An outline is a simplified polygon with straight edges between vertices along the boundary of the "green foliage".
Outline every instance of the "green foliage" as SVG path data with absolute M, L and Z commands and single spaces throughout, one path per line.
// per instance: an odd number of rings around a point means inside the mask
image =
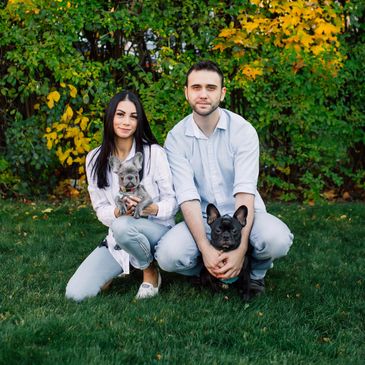
M 140 95 L 157 139 L 162 144 L 168 131 L 190 111 L 183 94 L 186 71 L 192 63 L 204 57 L 219 62 L 225 74 L 228 92 L 224 106 L 242 115 L 257 128 L 261 142 L 261 166 L 260 187 L 266 194 L 286 200 L 301 199 L 320 199 L 325 190 L 334 189 L 339 193 L 358 190 L 364 187 L 364 68 L 364 6 L 361 1 L 348 2 L 344 8 L 336 1 L 335 11 L 346 16 L 348 25 L 336 50 L 346 57 L 342 68 L 335 74 L 329 74 L 327 67 L 334 59 L 328 58 L 322 63 L 305 53 L 279 48 L 274 44 L 275 39 L 266 38 L 258 47 L 252 47 L 242 56 L 228 50 L 222 52 L 213 48 L 222 29 L 232 29 L 238 25 L 244 8 L 246 14 L 266 15 L 267 9 L 258 5 L 258 1 L 237 1 L 223 2 L 218 0 L 156 1 L 111 2 L 99 0 L 74 2 L 33 0 L 13 2 L 0 10 L 0 107 L 2 127 L 0 131 L 0 144 L 14 177 L 22 181 L 22 193 L 34 194 L 35 180 L 43 181 L 45 191 L 52 189 L 53 181 L 46 178 L 54 168 L 55 153 L 58 159 L 57 179 L 69 178 L 78 179 L 83 175 L 82 165 L 87 151 L 100 143 L 103 111 L 110 97 L 118 91 L 125 88 L 135 91 Z M 36 177 L 21 174 L 19 158 L 24 155 L 22 143 L 12 143 L 12 138 L 21 133 L 21 121 L 31 124 L 34 131 L 25 136 L 34 142 L 28 143 L 27 152 L 38 137 L 39 151 L 28 155 L 27 162 L 29 166 L 42 166 Z M 258 58 L 266 72 L 242 83 L 242 67 L 254 65 Z M 63 130 L 59 125 L 68 106 L 73 110 L 74 115 Z M 39 147 L 47 142 L 42 136 L 57 131 L 57 140 L 47 141 L 50 150 Z M 60 99 L 50 108 L 47 97 L 53 92 L 60 93 Z M 78 110 L 89 122 L 81 128 L 76 119 Z M 83 148 L 76 142 L 74 126 L 79 128 L 79 140 L 84 139 Z M 71 98 L 68 84 L 74 87 L 78 93 Z M 246 75 L 258 70 L 245 68 Z M 43 163 L 35 159 L 41 151 Z
M 17 177 L 11 183 L 17 182 L 13 186 L 14 193 L 23 194 L 29 193 L 38 195 L 48 193 L 49 189 L 55 186 L 56 180 L 55 174 L 57 165 L 54 154 L 47 151 L 43 135 L 43 129 L 34 116 L 23 121 L 21 115 L 17 114 L 12 124 L 8 127 L 6 131 L 7 153 L 6 157 L 8 163 L 11 167 L 11 173 Z
M 19 178 L 17 177 L 11 172 L 9 163 L 8 162 L 3 155 L 0 155 L 0 193 L 3 197 L 4 196 L 10 195 L 15 193 L 15 188 L 19 183 Z

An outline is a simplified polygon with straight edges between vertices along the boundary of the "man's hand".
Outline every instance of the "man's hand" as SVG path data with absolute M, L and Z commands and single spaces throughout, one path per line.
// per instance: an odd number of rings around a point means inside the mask
M 234 251 L 225 252 L 220 255 L 220 260 L 223 265 L 219 269 L 215 271 L 216 275 L 215 276 L 220 279 L 228 279 L 236 277 L 239 275 L 244 264 L 245 256 L 240 250 L 232 250 Z
M 217 275 L 218 270 L 223 266 L 222 257 L 221 259 L 222 252 L 217 250 L 212 246 L 211 245 L 207 239 L 205 246 L 204 244 L 205 249 L 201 252 L 204 264 L 207 269 L 212 275 L 216 277 Z

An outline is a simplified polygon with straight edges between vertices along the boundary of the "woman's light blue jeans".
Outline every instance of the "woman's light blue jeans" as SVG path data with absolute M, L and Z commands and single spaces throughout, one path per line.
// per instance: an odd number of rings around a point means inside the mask
M 251 266 L 251 279 L 262 279 L 266 274 L 267 270 L 271 268 L 274 260 L 286 255 L 292 244 L 294 236 L 284 222 L 272 215 L 266 212 L 256 212 L 250 235 L 250 242 L 253 247 Z M 165 234 L 155 248 L 155 257 L 161 269 L 170 272 L 174 272 L 190 276 L 195 276 L 199 274 L 203 264 L 200 252 L 186 224 L 183 221 L 175 226 Z M 205 222 L 207 235 L 210 240 L 210 227 Z
M 137 219 L 127 216 L 123 216 L 115 220 L 112 226 L 113 235 L 117 243 L 116 249 L 122 249 L 130 254 L 130 260 L 132 265 L 139 269 L 144 269 L 148 267 L 154 258 L 154 247 L 163 235 L 167 232 L 170 227 L 165 226 L 144 218 Z M 107 247 L 103 246 L 99 246 L 85 259 L 68 282 L 66 289 L 66 297 L 77 301 L 81 301 L 87 298 L 96 296 L 104 285 L 112 279 L 123 273 L 122 268 L 112 255 Z

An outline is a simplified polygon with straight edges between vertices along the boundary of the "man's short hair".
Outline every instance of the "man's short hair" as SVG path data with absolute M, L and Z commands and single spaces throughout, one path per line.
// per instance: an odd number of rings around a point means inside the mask
M 221 87 L 225 86 L 224 85 L 224 76 L 218 65 L 215 62 L 207 60 L 205 61 L 200 61 L 193 65 L 188 71 L 186 75 L 186 79 L 185 86 L 189 85 L 188 84 L 188 78 L 190 74 L 194 71 L 199 71 L 204 70 L 216 72 L 220 76 L 221 80 Z

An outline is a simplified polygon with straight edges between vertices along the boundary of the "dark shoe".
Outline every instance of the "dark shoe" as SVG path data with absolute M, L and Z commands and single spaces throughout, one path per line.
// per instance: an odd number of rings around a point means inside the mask
M 265 293 L 265 284 L 264 279 L 250 279 L 250 290 L 251 298 L 261 295 Z

